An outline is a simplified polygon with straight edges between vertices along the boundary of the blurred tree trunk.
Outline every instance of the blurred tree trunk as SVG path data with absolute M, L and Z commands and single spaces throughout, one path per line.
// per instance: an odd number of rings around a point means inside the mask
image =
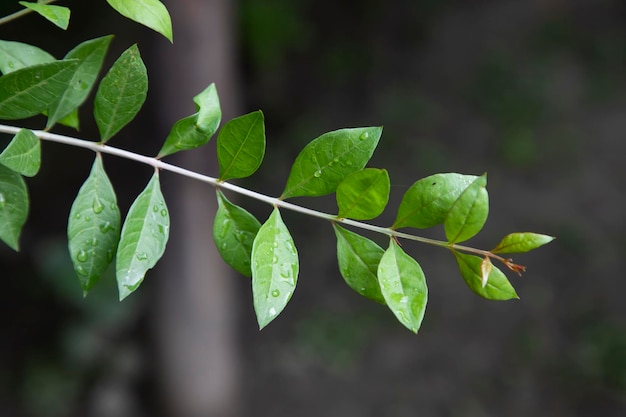
M 171 233 L 167 256 L 161 269 L 155 328 L 157 333 L 161 387 L 168 415 L 179 417 L 233 416 L 238 414 L 238 348 L 236 344 L 236 314 L 232 273 L 219 258 L 212 240 L 212 224 L 217 206 L 213 187 L 186 178 L 169 176 L 164 181 L 164 190 L 172 216 Z M 212 82 L 216 83 L 222 106 L 224 120 L 231 118 L 236 111 L 237 99 L 234 52 L 235 22 L 234 10 L 235 2 L 228 0 L 171 0 L 166 4 L 172 16 L 174 31 L 174 43 L 173 47 L 161 46 L 155 52 L 160 73 L 156 75 L 158 85 L 164 95 L 158 98 L 159 106 L 158 113 L 161 132 L 164 138 L 175 120 L 193 113 L 195 109 L 192 99 Z M 217 173 L 214 145 L 182 153 L 172 158 L 173 163 L 204 173 Z

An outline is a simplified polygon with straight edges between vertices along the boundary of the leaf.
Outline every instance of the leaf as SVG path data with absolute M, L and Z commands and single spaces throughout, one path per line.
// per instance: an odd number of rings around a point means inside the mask
M 25 176 L 32 177 L 38 173 L 40 167 L 41 159 L 40 140 L 33 132 L 27 129 L 21 129 L 14 137 L 9 144 L 0 155 L 0 163 L 9 168 Z
M 299 268 L 298 254 L 292 238 L 281 217 L 278 208 L 275 208 L 269 218 L 260 228 L 254 241 L 252 249 L 252 285 L 254 306 L 260 330 L 268 324 L 283 310 L 295 290 Z
M 174 125 L 158 155 L 159 158 L 169 155 L 182 150 L 194 149 L 202 145 L 206 144 L 217 130 L 221 120 L 221 111 L 218 94 L 214 84 L 212 84 L 198 95 L 193 98 L 197 109 L 197 113 L 179 120 Z
M 124 51 L 101 81 L 95 97 L 94 106 L 94 114 L 99 130 L 102 143 L 107 141 L 118 132 L 135 117 L 146 99 L 148 86 L 147 72 L 136 44 Z
M 350 174 L 363 169 L 371 157 L 382 133 L 382 127 L 369 127 L 367 128 L 343 129 L 325 133 L 311 142 L 300 152 L 291 168 L 286 187 L 282 194 L 281 199 L 299 196 L 319 196 L 329 194 L 335 191 L 340 183 Z
M 476 178 L 460 195 L 453 204 L 444 222 L 445 233 L 449 243 L 462 242 L 476 235 L 483 227 L 488 217 L 489 205 L 488 194 L 486 188 L 486 174 Z
M 171 42 L 173 42 L 171 19 L 166 7 L 159 0 L 107 0 L 108 4 L 125 17 L 143 25 L 165 36 Z
M 396 241 L 392 237 L 389 247 L 382 256 L 377 273 L 382 293 L 388 306 L 400 322 L 411 331 L 417 333 L 421 325 L 426 308 L 428 292 L 424 274 L 419 264 L 402 250 Z
M 337 255 L 340 273 L 349 287 L 358 293 L 367 298 L 385 305 L 385 300 L 381 292 L 377 276 L 378 266 L 381 259 L 385 251 L 374 242 L 364 237 L 350 231 L 335 224 L 333 224 L 334 229 L 337 240 Z
M 217 190 L 218 208 L 214 221 L 213 236 L 218 251 L 226 263 L 245 276 L 251 277 L 252 273 L 250 264 L 251 260 L 253 242 L 261 225 L 260 223 L 254 216 L 244 209 L 233 204 L 226 198 L 220 190 Z
M 68 249 L 84 295 L 96 284 L 111 262 L 117 249 L 120 236 L 120 228 L 121 218 L 114 189 L 104 169 L 101 155 L 98 153 L 93 164 L 90 174 L 81 187 L 71 207 L 68 223 Z
M 220 170 L 219 180 L 226 180 L 236 178 L 244 178 L 253 174 L 259 167 L 264 157 L 266 140 L 265 135 L 264 117 L 262 111 L 257 111 L 233 119 L 226 123 L 221 129 L 217 139 L 217 154 Z
M 132 204 L 122 227 L 120 240 L 117 251 L 116 272 L 120 301 L 136 290 L 141 283 L 147 270 L 152 269 L 164 253 L 169 234 L 169 214 L 160 187 L 158 172 L 155 172 L 147 186 Z
M 493 265 L 486 284 L 483 288 L 483 258 L 476 256 L 461 253 L 453 250 L 453 253 L 456 258 L 461 274 L 467 284 L 471 290 L 482 297 L 492 300 L 506 300 L 519 298 L 514 289 L 503 272 Z
M 56 61 L 55 58 L 47 52 L 37 47 L 28 44 L 17 42 L 0 40 L 0 72 L 6 74 L 17 70 L 23 68 L 34 65 Z
M 0 119 L 11 120 L 28 118 L 44 112 L 64 91 L 72 76 L 74 70 L 79 63 L 74 60 L 69 61 L 65 60 L 31 66 L 11 72 L 0 77 Z
M 48 109 L 48 115 L 47 128 L 51 127 L 58 121 L 67 116 L 75 110 L 86 100 L 94 84 L 99 73 L 105 56 L 113 36 L 110 35 L 83 42 L 70 51 L 65 57 L 65 59 L 76 59 L 78 64 L 72 77 L 68 84 L 66 89 Z
M 492 251 L 494 253 L 522 253 L 530 251 L 542 246 L 550 242 L 556 238 L 546 235 L 528 232 L 519 232 L 507 235 L 502 240 Z
M 444 222 L 453 205 L 466 188 L 476 180 L 476 176 L 453 173 L 436 174 L 417 181 L 405 193 L 399 206 L 397 216 L 393 226 L 394 229 L 403 227 L 428 228 Z
M 390 190 L 390 182 L 388 172 L 384 169 L 380 169 L 368 168 L 363 170 L 355 172 L 347 176 L 338 186 L 336 192 L 336 197 L 339 210 L 338 216 L 344 218 L 349 218 L 357 220 L 367 220 L 372 219 L 380 215 L 386 206 L 388 201 Z
M 19 4 L 29 9 L 34 11 L 54 24 L 60 28 L 66 30 L 69 24 L 70 14 L 70 9 L 62 6 L 48 5 L 36 3 L 27 2 L 23 1 L 19 1 Z
M 22 228 L 26 221 L 29 208 L 29 200 L 26 185 L 21 175 L 5 166 L 0 164 L 0 239 L 14 250 L 19 252 L 19 238 Z

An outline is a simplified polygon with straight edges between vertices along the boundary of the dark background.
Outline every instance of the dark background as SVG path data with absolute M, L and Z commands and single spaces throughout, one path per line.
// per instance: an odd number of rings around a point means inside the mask
M 272 0 L 244 0 L 230 3 L 231 15 L 206 17 L 222 22 L 233 51 L 226 74 L 234 88 L 225 93 L 218 85 L 227 118 L 258 109 L 265 112 L 268 144 L 265 160 L 256 176 L 239 184 L 276 196 L 281 192 L 292 161 L 305 144 L 322 133 L 344 127 L 384 125 L 382 140 L 369 166 L 388 168 L 392 183 L 391 203 L 376 224 L 390 225 L 403 192 L 418 178 L 439 172 L 489 173 L 491 215 L 484 231 L 469 243 L 488 249 L 504 235 L 516 231 L 534 231 L 558 237 L 549 246 L 514 259 L 529 267 L 524 277 L 509 276 L 522 300 L 497 303 L 481 299 L 467 289 L 449 252 L 408 242 L 403 247 L 421 263 L 429 284 L 429 304 L 418 336 L 406 331 L 385 308 L 358 297 L 345 285 L 337 270 L 332 229 L 322 221 L 283 211 L 302 259 L 298 289 L 280 318 L 258 333 L 248 280 L 231 272 L 228 278 L 237 294 L 219 309 L 232 328 L 231 359 L 222 370 L 230 379 L 195 384 L 182 404 L 200 403 L 183 411 L 167 383 L 188 389 L 183 376 L 170 377 L 159 347 L 164 339 L 186 346 L 202 345 L 204 337 L 179 339 L 159 318 L 188 307 L 171 293 L 169 311 L 156 302 L 163 292 L 161 282 L 175 282 L 180 277 L 159 267 L 149 273 L 140 291 L 119 304 L 112 274 L 83 300 L 66 251 L 65 222 L 73 199 L 88 173 L 93 157 L 88 152 L 44 142 L 42 171 L 30 181 L 31 211 L 18 254 L 1 246 L 2 298 L 0 305 L 0 416 L 10 416 L 313 416 L 622 416 L 626 414 L 626 315 L 623 253 L 626 249 L 624 139 L 626 132 L 626 6 L 621 0 L 469 1 L 439 0 L 335 2 Z M 189 41 L 177 32 L 208 25 L 201 14 L 220 3 L 208 0 L 191 23 L 171 2 L 175 42 L 173 46 L 156 34 L 116 15 L 105 2 L 64 2 L 73 12 L 69 31 L 64 33 L 34 14 L 0 28 L 0 38 L 36 44 L 60 58 L 79 41 L 116 32 L 105 67 L 131 44 L 138 41 L 151 81 L 149 97 L 140 116 L 110 144 L 150 155 L 157 153 L 169 128 L 162 125 L 193 112 L 191 97 L 217 78 L 210 73 L 200 74 L 201 84 L 185 96 L 187 109 L 167 99 L 193 70 L 193 65 L 173 57 Z M 123 213 L 148 180 L 151 168 L 110 157 L 104 159 Z M 164 194 L 173 212 L 186 204 L 164 172 Z M 88 103 L 82 110 L 81 138 L 97 138 Z M 176 251 L 186 237 L 171 239 L 163 262 L 180 266 Z M 239 197 L 238 202 L 264 220 L 271 207 Z M 197 400 L 221 388 L 228 387 L 219 407 Z M 331 212 L 336 209 L 331 199 L 297 201 Z M 215 163 L 209 158 L 197 170 L 216 175 Z M 19 8 L 7 1 L 0 6 L 3 15 Z M 423 231 L 426 236 L 442 237 L 442 230 Z M 40 128 L 41 119 L 26 124 Z M 213 57 L 211 48 L 202 57 Z

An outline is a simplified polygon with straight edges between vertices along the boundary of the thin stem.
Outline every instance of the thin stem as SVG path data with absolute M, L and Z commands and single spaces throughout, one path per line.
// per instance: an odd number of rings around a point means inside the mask
M 0 19 L 0 25 L 7 23 L 31 12 L 33 12 L 33 10 L 28 8 L 24 8 L 24 9 L 1 18 Z M 58 0 L 46 0 L 39 3 L 40 4 L 44 5 L 52 3 Z
M 154 158 L 145 156 L 99 143 L 57 134 L 39 130 L 32 133 L 44 140 L 92 150 L 97 153 L 104 153 L 135 161 L 163 170 L 172 172 L 190 178 L 264 202 L 271 205 L 332 222 L 339 223 L 399 238 L 416 241 L 422 243 L 475 254 L 486 257 L 490 257 L 503 263 L 510 269 L 519 273 L 523 268 L 512 263 L 511 259 L 506 259 L 488 251 L 409 234 L 392 229 L 340 217 L 294 204 L 277 198 L 268 196 L 230 183 L 220 181 L 216 178 L 173 165 Z M 0 133 L 17 134 L 21 128 L 4 125 L 0 125 Z

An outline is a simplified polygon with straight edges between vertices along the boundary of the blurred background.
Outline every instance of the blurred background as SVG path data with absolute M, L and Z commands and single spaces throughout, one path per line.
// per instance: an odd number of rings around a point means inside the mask
M 174 120 L 194 112 L 192 97 L 216 81 L 226 119 L 261 108 L 265 112 L 268 147 L 260 172 L 238 184 L 275 196 L 281 193 L 291 164 L 304 145 L 322 133 L 344 127 L 384 125 L 382 140 L 369 166 L 389 169 L 392 182 L 390 207 L 375 223 L 390 225 L 403 192 L 417 179 L 439 172 L 489 173 L 491 216 L 483 232 L 468 243 L 483 248 L 493 247 L 507 232 L 532 231 L 558 236 L 556 242 L 514 260 L 529 267 L 523 278 L 509 275 L 522 300 L 498 303 L 481 299 L 468 290 L 448 252 L 407 242 L 404 249 L 419 261 L 428 279 L 430 301 L 418 336 L 404 329 L 386 308 L 361 298 L 346 286 L 337 269 L 332 228 L 318 220 L 283 211 L 300 253 L 301 269 L 297 291 L 281 316 L 260 333 L 253 313 L 250 280 L 229 270 L 216 255 L 211 236 L 214 189 L 167 173 L 162 174 L 163 190 L 172 214 L 172 233 L 164 258 L 147 276 L 140 290 L 119 304 L 112 272 L 83 300 L 66 248 L 67 213 L 94 160 L 90 152 L 44 142 L 42 171 L 28 182 L 32 202 L 19 253 L 0 246 L 3 297 L 0 303 L 0 417 L 377 416 L 626 416 L 626 307 L 624 301 L 626 178 L 626 3 L 620 0 L 377 0 L 321 2 L 310 0 L 171 0 L 166 3 L 173 18 L 174 44 L 115 13 L 105 2 L 67 1 L 74 14 L 66 33 L 34 14 L 0 27 L 0 38 L 36 44 L 60 58 L 80 41 L 115 32 L 105 69 L 132 43 L 138 42 L 151 82 L 145 109 L 109 144 L 149 155 L 156 155 Z M 150 178 L 151 168 L 105 156 L 104 165 L 116 189 L 123 215 Z M 213 140 L 207 148 L 171 157 L 171 162 L 214 176 L 217 172 Z M 89 103 L 81 109 L 81 138 L 97 139 Z M 250 200 L 228 195 L 263 221 L 272 208 Z M 330 198 L 293 201 L 330 212 L 337 208 Z M 1 2 L 1 15 L 20 9 L 15 1 Z M 443 237 L 442 229 L 422 232 L 423 236 Z M 44 125 L 38 118 L 26 124 L 38 128 Z M 370 236 L 386 247 L 385 238 Z

